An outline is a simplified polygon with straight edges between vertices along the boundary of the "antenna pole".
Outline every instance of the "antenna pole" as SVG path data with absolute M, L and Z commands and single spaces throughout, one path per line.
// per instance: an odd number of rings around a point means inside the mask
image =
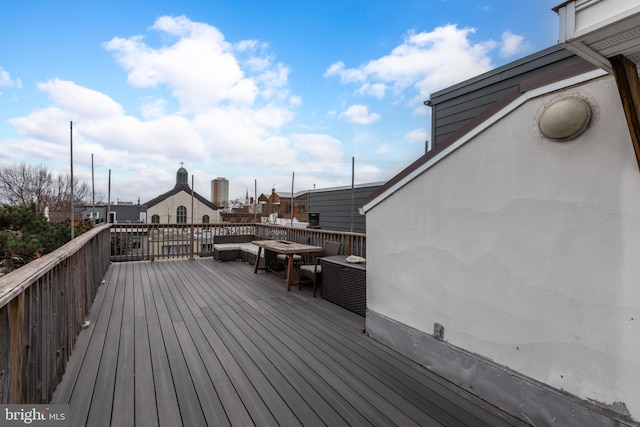
M 294 182 L 295 172 L 292 172 L 292 178 L 291 197 L 291 228 L 293 228 L 294 208 Z
M 354 173 L 355 161 L 355 157 L 352 157 L 352 171 L 351 194 L 352 198 L 351 199 L 351 219 L 350 232 L 353 232 L 354 210 L 354 206 L 355 204 L 354 197 Z
M 194 231 L 194 175 L 192 175 L 191 186 L 191 247 L 190 258 L 194 260 L 194 238 L 195 240 Z
M 71 212 L 70 231 L 71 239 L 74 239 L 75 218 L 74 193 L 74 187 L 73 164 L 73 125 L 71 120 L 70 122 L 70 196 L 71 200 L 70 202 Z
M 110 200 L 111 194 L 111 169 L 109 169 L 108 174 L 108 196 L 107 219 L 106 218 L 107 224 L 111 222 L 110 210 L 111 204 L 111 198 Z
M 91 156 L 91 160 L 92 180 L 92 211 L 91 216 L 94 223 L 95 225 L 96 221 L 96 218 L 94 218 L 95 212 L 95 191 L 94 170 L 94 155 L 92 152 Z

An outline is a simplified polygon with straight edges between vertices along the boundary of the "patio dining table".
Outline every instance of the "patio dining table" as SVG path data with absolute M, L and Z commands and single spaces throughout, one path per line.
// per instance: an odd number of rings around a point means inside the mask
M 254 267 L 254 274 L 257 274 L 259 266 L 262 248 L 263 250 L 288 255 L 286 282 L 286 290 L 290 291 L 293 276 L 294 262 L 293 255 L 312 254 L 323 252 L 323 248 L 322 247 L 281 240 L 261 240 L 251 242 L 259 247 Z

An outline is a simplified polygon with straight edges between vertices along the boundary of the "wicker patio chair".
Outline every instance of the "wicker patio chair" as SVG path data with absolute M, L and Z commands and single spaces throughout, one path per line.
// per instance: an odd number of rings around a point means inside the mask
M 315 262 L 312 264 L 306 264 L 300 265 L 298 269 L 299 278 L 299 289 L 301 289 L 303 284 L 310 282 L 313 286 L 313 297 L 316 297 L 316 290 L 322 286 L 321 278 L 322 280 L 322 268 L 319 262 L 319 258 L 326 256 L 334 256 L 339 254 L 342 243 L 326 240 L 323 244 L 323 252 L 315 257 Z
M 287 267 L 288 263 L 288 255 L 284 254 L 278 254 L 276 258 L 276 270 L 279 271 L 282 266 L 282 270 L 286 272 Z M 305 236 L 300 236 L 295 239 L 295 243 L 303 244 L 308 245 L 310 240 L 310 236 L 309 235 Z M 294 263 L 300 263 L 303 255 L 294 254 Z

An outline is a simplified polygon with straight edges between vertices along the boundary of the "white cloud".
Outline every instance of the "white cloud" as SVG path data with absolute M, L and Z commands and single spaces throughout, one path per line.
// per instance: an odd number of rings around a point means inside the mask
M 299 106 L 303 104 L 302 96 L 294 95 L 290 97 L 289 100 L 290 105 L 295 106 Z
M 164 116 L 166 113 L 167 101 L 163 99 L 155 98 L 157 99 L 152 99 L 145 102 L 141 105 L 140 110 L 144 119 L 149 120 L 158 118 Z
M 383 99 L 387 88 L 385 84 L 381 83 L 376 83 L 372 84 L 368 83 L 365 83 L 355 92 L 362 95 L 369 95 L 379 99 Z
M 385 177 L 381 170 L 377 166 L 371 165 L 362 165 L 356 164 L 355 174 L 359 182 L 368 182 L 366 183 L 374 182 L 382 181 Z
M 472 28 L 459 28 L 455 25 L 445 25 L 430 32 L 407 32 L 403 43 L 392 50 L 388 55 L 370 61 L 355 68 L 347 68 L 343 62 L 337 62 L 329 66 L 323 76 L 328 77 L 337 76 L 343 84 L 355 83 L 360 85 L 358 93 L 380 97 L 383 93 L 380 85 L 390 89 L 398 96 L 408 87 L 418 91 L 418 96 L 411 97 L 413 103 L 421 102 L 433 92 L 491 69 L 492 64 L 489 52 L 497 47 L 497 43 L 492 41 L 473 43 L 469 38 L 476 30 Z
M 61 80 L 56 78 L 45 83 L 38 83 L 38 88 L 47 93 L 56 105 L 68 111 L 77 117 L 94 119 L 99 118 L 106 118 L 123 115 L 123 108 L 116 102 L 106 95 L 97 91 L 80 86 L 70 81 Z
M 194 118 L 193 125 L 199 134 L 203 136 L 207 149 L 216 160 L 241 164 L 282 165 L 294 163 L 295 154 L 289 145 L 287 137 L 279 134 L 280 127 L 291 120 L 291 113 L 285 108 L 279 108 L 272 105 L 261 109 L 255 110 L 244 108 L 219 108 L 213 109 Z
M 301 163 L 298 167 L 303 166 L 306 173 L 311 172 L 317 172 L 337 170 L 344 166 L 342 161 L 343 157 L 342 146 L 340 141 L 330 136 L 323 134 L 294 134 L 290 136 L 293 145 L 298 151 L 302 153 L 300 157 Z
M 345 118 L 351 123 L 360 124 L 372 124 L 380 119 L 380 115 L 376 113 L 370 113 L 368 110 L 368 106 L 364 105 L 352 105 L 339 115 L 340 117 Z
M 246 40 L 233 44 L 226 41 L 222 33 L 211 25 L 194 22 L 183 16 L 177 17 L 164 16 L 157 19 L 151 30 L 159 32 L 174 43 L 155 48 L 147 45 L 141 35 L 125 38 L 115 37 L 104 45 L 105 49 L 113 52 L 121 65 L 128 73 L 128 82 L 135 87 L 153 87 L 166 84 L 185 113 L 198 113 L 223 103 L 234 106 L 253 106 L 258 95 L 268 100 L 279 94 L 285 94 L 289 70 L 283 64 L 274 64 L 272 55 L 268 54 L 268 45 L 254 40 Z
M 419 142 L 424 143 L 428 138 L 428 134 L 426 130 L 424 129 L 417 129 L 412 131 L 405 135 L 405 139 L 411 142 Z
M 343 62 L 339 61 L 339 62 L 333 64 L 328 68 L 324 74 L 324 77 L 339 76 L 343 84 L 352 83 L 362 82 L 366 80 L 367 74 L 363 70 L 359 69 L 346 69 Z
M 325 72 L 323 76 L 325 77 L 338 76 L 342 77 L 344 73 L 345 69 L 345 64 L 341 61 L 339 61 L 329 66 L 329 67 Z M 345 83 L 344 80 L 343 83 Z
M 10 119 L 8 121 L 18 132 L 18 133 L 31 139 L 42 140 L 59 144 L 68 144 L 69 138 L 69 123 L 74 117 L 66 111 L 58 107 L 50 107 L 43 109 L 34 111 L 27 116 Z M 29 146 L 24 148 L 33 148 L 33 144 Z
M 280 133 L 281 128 L 292 119 L 292 113 L 287 107 L 292 100 L 287 99 L 282 105 L 271 104 L 258 108 L 219 106 L 202 113 L 190 116 L 166 112 L 167 101 L 157 98 L 146 99 L 140 106 L 144 119 L 125 114 L 120 105 L 104 94 L 62 80 L 54 80 L 37 86 L 50 95 L 52 106 L 33 111 L 27 116 L 10 119 L 9 123 L 30 142 L 27 146 L 17 141 L 13 147 L 18 158 L 48 158 L 47 163 L 56 169 L 66 170 L 68 166 L 69 122 L 73 120 L 74 156 L 77 162 L 88 159 L 94 152 L 99 162 L 114 168 L 114 175 L 119 177 L 119 185 L 113 189 L 120 195 L 140 195 L 144 201 L 156 196 L 163 184 L 171 185 L 173 173 L 179 161 L 185 161 L 191 173 L 201 169 L 201 180 L 213 172 L 205 164 L 248 166 L 263 168 L 275 167 L 281 170 L 292 170 L 303 165 L 305 169 L 322 170 L 323 162 L 337 163 L 335 156 L 341 154 L 339 141 L 325 135 L 313 134 L 306 138 L 301 133 L 291 137 Z M 296 141 L 313 141 L 313 146 L 322 151 L 319 156 L 309 156 L 311 148 L 299 143 L 292 144 L 292 138 Z M 159 165 L 172 165 L 163 169 Z
M 289 86 L 289 67 L 275 61 L 268 44 L 253 40 L 229 43 L 215 27 L 191 21 L 183 17 L 161 17 L 150 29 L 159 33 L 165 44 L 156 47 L 141 36 L 115 37 L 103 45 L 127 73 L 127 81 L 132 87 L 135 110 L 127 111 L 117 98 L 70 81 L 57 78 L 37 84 L 38 89 L 49 96 L 50 103 L 26 115 L 8 120 L 22 138 L 3 142 L 16 159 L 44 159 L 52 170 L 66 172 L 69 164 L 69 122 L 73 120 L 74 161 L 78 178 L 87 177 L 92 153 L 96 159 L 96 185 L 106 188 L 106 168 L 113 169 L 112 191 L 116 198 L 133 201 L 139 196 L 143 202 L 171 188 L 180 161 L 184 161 L 190 174 L 196 174 L 196 190 L 208 197 L 208 180 L 222 174 L 232 180 L 236 170 L 248 171 L 264 182 L 290 181 L 290 171 L 296 171 L 297 184 L 340 185 L 350 176 L 349 163 L 344 160 L 344 148 L 340 140 L 315 129 L 311 132 L 290 134 L 286 131 L 303 101 L 300 95 L 291 93 Z M 371 113 L 367 105 L 353 105 L 334 114 L 355 123 L 368 124 L 381 119 L 379 114 Z M 382 97 L 387 89 L 386 82 L 371 82 L 361 95 Z M 364 169 L 369 176 L 381 177 L 380 171 L 372 166 Z M 356 70 L 351 78 L 366 75 Z M 3 80 L 12 82 L 7 73 Z
M 510 57 L 521 53 L 529 49 L 524 40 L 524 36 L 515 34 L 507 31 L 502 34 L 502 38 L 500 50 L 500 54 L 504 57 Z
M 386 154 L 390 152 L 390 145 L 386 143 L 381 145 L 380 145 L 376 151 L 379 154 Z
M 0 67 L 0 87 L 9 87 L 22 88 L 22 83 L 20 79 L 14 79 L 16 80 L 11 79 L 9 72 Z

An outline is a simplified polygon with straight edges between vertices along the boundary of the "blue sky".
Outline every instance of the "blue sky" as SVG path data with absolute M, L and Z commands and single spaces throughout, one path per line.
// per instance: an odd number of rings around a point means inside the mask
M 196 192 L 210 198 L 210 181 L 221 176 L 230 180 L 230 199 L 243 198 L 246 190 L 268 193 L 272 187 L 288 193 L 295 171 L 295 190 L 351 185 L 351 157 L 355 157 L 356 183 L 386 181 L 424 153 L 425 140 L 430 139 L 430 110 L 422 103 L 434 92 L 557 43 L 558 17 L 551 10 L 560 0 L 450 0 L 382 1 L 376 0 L 270 1 L 41 1 L 7 1 L 0 15 L 0 166 L 22 162 L 45 166 L 57 175 L 69 173 L 69 121 L 74 123 L 74 176 L 91 183 L 91 153 L 94 157 L 96 191 L 107 194 L 108 169 L 112 169 L 111 200 L 144 202 L 173 187 L 180 161 L 194 179 Z

